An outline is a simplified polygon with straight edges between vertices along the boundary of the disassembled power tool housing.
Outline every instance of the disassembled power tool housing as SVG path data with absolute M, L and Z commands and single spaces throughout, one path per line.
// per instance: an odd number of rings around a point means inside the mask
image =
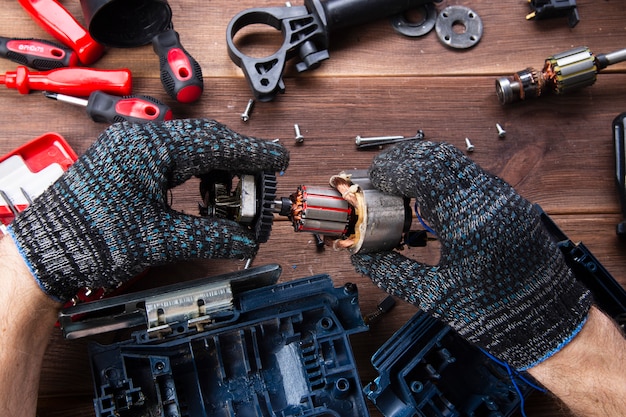
M 287 61 L 297 56 L 299 61 L 296 65 L 296 70 L 301 72 L 319 67 L 320 63 L 330 57 L 328 51 L 330 34 L 340 29 L 399 14 L 433 1 L 429 0 L 305 0 L 303 6 L 254 8 L 242 11 L 232 18 L 227 27 L 227 45 L 230 59 L 241 68 L 256 99 L 263 102 L 273 100 L 276 95 L 286 90 L 282 76 Z M 235 40 L 236 35 L 244 28 L 256 24 L 266 25 L 282 32 L 283 42 L 279 49 L 272 55 L 260 58 L 248 56 L 237 47 Z
M 279 284 L 280 266 L 266 265 L 216 277 L 202 279 L 76 305 L 62 311 L 58 320 L 66 338 L 71 339 L 112 331 L 134 330 L 123 341 L 105 345 L 91 342 L 89 354 L 95 388 L 94 404 L 97 417 L 165 416 L 170 417 L 242 416 L 251 417 L 299 417 L 303 416 L 368 417 L 364 393 L 386 417 L 512 416 L 532 388 L 520 374 L 511 375 L 506 367 L 464 340 L 448 326 L 420 311 L 374 353 L 370 360 L 380 375 L 362 389 L 348 336 L 367 329 L 359 309 L 357 287 L 351 283 L 335 288 L 329 275 L 317 275 Z M 349 241 L 353 251 L 397 246 L 407 212 L 405 202 L 373 191 L 363 170 L 331 177 L 332 189 L 302 186 L 279 208 L 287 208 L 295 227 L 331 233 L 341 241 Z M 537 205 L 544 224 L 555 240 L 577 279 L 592 291 L 597 305 L 623 327 L 626 323 L 626 291 L 603 267 L 582 243 L 574 244 Z M 275 209 L 262 189 L 255 192 L 258 202 L 238 195 L 268 184 L 242 175 L 238 185 L 231 184 L 234 176 L 223 172 L 221 184 L 215 177 L 208 184 L 220 205 L 211 204 L 203 209 L 244 218 L 248 226 L 264 232 L 254 222 L 263 218 L 248 208 Z M 365 229 L 359 239 L 348 236 L 351 227 L 359 229 L 359 218 Z M 377 235 L 378 227 L 391 227 L 394 233 Z M 227 185 L 234 186 L 233 193 L 220 188 Z M 336 218 L 328 215 L 335 211 L 339 213 Z M 382 214 L 388 207 L 390 216 Z
M 95 388 L 94 404 L 97 417 L 127 417 L 150 416 L 177 417 L 230 417 L 313 416 L 366 417 L 368 413 L 348 335 L 366 330 L 359 308 L 357 286 L 349 283 L 335 288 L 329 276 L 319 275 L 274 285 L 280 274 L 280 266 L 269 265 L 244 270 L 234 273 L 79 305 L 63 312 L 60 321 L 66 337 L 74 338 L 110 330 L 135 327 L 135 331 L 127 340 L 107 345 L 92 343 L 88 347 Z

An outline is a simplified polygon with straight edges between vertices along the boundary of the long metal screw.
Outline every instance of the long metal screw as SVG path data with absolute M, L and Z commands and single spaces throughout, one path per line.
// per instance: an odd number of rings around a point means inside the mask
M 295 138 L 296 143 L 303 143 L 304 141 L 304 137 L 301 133 L 300 128 L 298 124 L 294 124 Z
M 466 145 L 466 150 L 469 152 L 473 152 L 475 147 L 474 146 L 471 142 L 469 138 L 466 137 L 465 139 Z
M 415 136 L 409 137 L 399 136 L 390 136 L 370 137 L 366 137 L 356 136 L 355 143 L 358 148 L 363 148 L 379 146 L 412 140 L 420 140 L 424 139 L 424 133 L 420 128 Z
M 243 122 L 247 122 L 249 120 L 250 116 L 250 114 L 254 105 L 254 99 L 249 99 L 249 100 L 246 107 L 244 111 L 241 115 L 241 119 Z
M 506 130 L 504 130 L 502 126 L 498 123 L 496 123 L 496 127 L 498 132 L 498 137 L 500 138 L 504 138 L 506 135 Z

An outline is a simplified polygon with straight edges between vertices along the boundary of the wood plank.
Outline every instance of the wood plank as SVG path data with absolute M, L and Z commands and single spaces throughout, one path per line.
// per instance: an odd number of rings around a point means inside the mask
M 451 5 L 468 6 L 479 15 L 485 27 L 481 41 L 473 49 L 461 51 L 445 47 L 438 39 L 434 30 L 424 37 L 408 38 L 396 33 L 387 19 L 339 31 L 330 35 L 330 58 L 318 69 L 310 72 L 309 76 L 394 76 L 414 74 L 438 76 L 453 75 L 509 74 L 530 66 L 541 68 L 545 59 L 550 55 L 578 46 L 588 46 L 596 54 L 611 52 L 622 48 L 626 29 L 623 25 L 624 5 L 617 1 L 594 2 L 590 0 L 577 2 L 581 20 L 575 28 L 569 28 L 564 18 L 539 21 L 528 21 L 524 19 L 531 9 L 523 0 L 496 4 L 482 0 L 468 2 L 445 0 L 437 5 L 439 11 Z M 226 27 L 235 15 L 250 8 L 283 6 L 283 2 L 243 0 L 235 2 L 170 1 L 174 26 L 181 36 L 181 42 L 202 66 L 206 77 L 242 77 L 241 73 L 229 58 L 226 43 Z M 103 68 L 129 67 L 140 76 L 158 77 L 155 56 L 149 46 L 128 49 L 109 48 L 106 54 L 95 66 Z M 5 25 L 3 36 L 52 38 L 45 31 L 35 24 L 16 2 L 9 2 L 0 11 Z M 270 36 L 277 41 L 268 46 L 279 49 L 280 37 L 276 30 L 255 24 L 255 31 Z M 80 21 L 85 22 L 78 2 L 65 1 L 61 3 Z M 0 71 L 11 70 L 16 65 L 2 61 Z M 617 67 L 623 72 L 626 66 L 621 64 Z M 264 53 L 268 45 L 261 45 Z M 295 70 L 289 65 L 292 76 Z M 251 47 L 251 54 L 256 51 Z
M 290 61 L 285 71 L 286 93 L 269 103 L 257 103 L 247 124 L 239 118 L 251 94 L 241 71 L 228 58 L 225 29 L 232 16 L 248 8 L 282 6 L 283 1 L 170 0 L 174 24 L 184 46 L 202 64 L 206 93 L 193 105 L 180 105 L 167 96 L 160 85 L 157 60 L 150 45 L 129 49 L 109 48 L 95 68 L 130 68 L 134 76 L 134 93 L 151 95 L 169 104 L 178 118 L 209 116 L 244 134 L 270 139 L 278 138 L 291 152 L 290 168 L 278 179 L 278 195 L 287 196 L 300 184 L 324 185 L 330 176 L 344 169 L 367 168 L 377 151 L 357 151 L 353 143 L 355 136 L 410 135 L 423 128 L 427 139 L 447 141 L 463 149 L 465 136 L 471 139 L 477 149 L 468 157 L 512 184 L 526 198 L 541 205 L 573 241 L 583 241 L 615 278 L 626 287 L 625 243 L 617 239 L 614 226 L 622 220 L 614 178 L 614 162 L 611 121 L 626 108 L 626 63 L 616 64 L 600 74 L 594 86 L 562 97 L 548 97 L 503 107 L 496 101 L 494 78 L 530 67 L 541 68 L 546 57 L 584 44 L 597 54 L 624 48 L 626 9 L 623 2 L 578 0 L 581 23 L 570 29 L 564 19 L 526 22 L 528 3 L 520 0 L 501 2 L 443 0 L 438 9 L 457 4 L 471 7 L 482 18 L 485 29 L 479 45 L 463 52 L 444 47 L 433 31 L 423 38 L 409 39 L 395 33 L 386 19 L 331 34 L 330 58 L 317 69 L 298 75 Z M 0 86 L 0 101 L 3 106 L 0 155 L 49 130 L 62 134 L 81 155 L 107 126 L 90 121 L 81 108 L 43 98 L 39 92 L 23 95 Z M 328 272 L 338 286 L 353 281 L 359 286 L 361 311 L 370 313 L 385 295 L 366 278 L 355 273 L 346 252 L 317 251 L 310 235 L 294 233 L 287 220 L 276 218 L 270 241 L 262 246 L 253 264 L 281 263 L 283 281 Z M 45 360 L 40 389 L 40 417 L 93 415 L 91 380 L 85 341 L 65 341 L 55 330 Z M 415 313 L 415 307 L 401 303 L 367 333 L 352 338 L 362 383 L 367 383 L 376 376 L 370 362 L 371 354 Z M 131 286 L 130 291 L 244 268 L 241 261 L 210 260 L 152 268 L 148 277 Z M 0 12 L 4 27 L 1 36 L 51 38 L 25 14 L 18 2 L 5 2 Z M 197 213 L 198 183 L 192 181 L 173 191 L 175 208 L 193 214 Z M 527 407 L 529 416 L 568 416 L 553 400 L 534 394 Z M 264 36 L 247 48 L 254 53 L 278 46 L 276 31 L 257 27 Z M 426 248 L 413 248 L 406 254 L 420 261 L 437 263 L 438 247 L 435 241 Z M 82 22 L 80 1 L 60 1 Z M 295 145 L 293 126 L 297 122 L 306 138 L 302 145 Z M 14 70 L 17 64 L 0 59 L 0 73 Z M 498 139 L 495 124 L 500 123 L 507 131 L 506 139 Z M 109 343 L 116 335 L 100 338 Z M 380 416 L 371 405 L 372 416 Z

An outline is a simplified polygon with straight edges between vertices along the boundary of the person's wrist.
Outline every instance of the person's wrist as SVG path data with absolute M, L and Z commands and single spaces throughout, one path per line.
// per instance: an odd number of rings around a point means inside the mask
M 12 299 L 19 300 L 23 302 L 16 302 L 14 307 L 18 308 L 22 305 L 31 310 L 36 310 L 40 309 L 45 310 L 51 309 L 56 310 L 60 308 L 61 304 L 55 301 L 47 295 L 44 292 L 38 285 L 25 261 L 20 254 L 18 249 L 14 241 L 10 235 L 5 235 L 0 238 L 0 258 L 3 270 L 4 279 L 0 280 L 0 291 L 6 294 L 12 294 Z M 38 308 L 32 308 L 35 304 Z

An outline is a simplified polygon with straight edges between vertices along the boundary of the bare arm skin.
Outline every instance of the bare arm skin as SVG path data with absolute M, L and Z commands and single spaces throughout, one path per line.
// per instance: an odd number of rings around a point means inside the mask
M 593 306 L 587 322 L 579 334 L 559 352 L 544 362 L 530 369 L 529 373 L 566 404 L 568 408 L 581 417 L 596 416 L 626 416 L 626 340 L 621 331 L 610 318 Z
M 42 360 L 61 305 L 55 302 L 41 291 L 18 252 L 11 238 L 6 236 L 0 239 L 0 410 L 0 415 L 18 417 L 26 416 L 35 417 Z

